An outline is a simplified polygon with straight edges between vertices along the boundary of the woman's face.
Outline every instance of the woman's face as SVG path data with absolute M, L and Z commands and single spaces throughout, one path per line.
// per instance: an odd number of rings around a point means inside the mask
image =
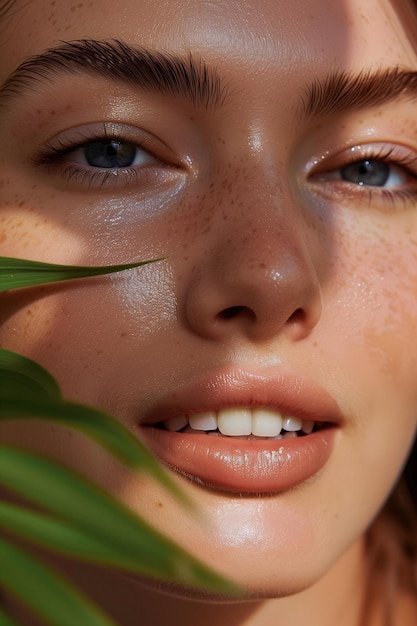
M 89 442 L 65 430 L 32 423 L 7 426 L 2 436 L 52 453 L 100 482 L 206 562 L 262 595 L 286 594 L 312 584 L 340 558 L 372 521 L 400 471 L 413 437 L 417 412 L 417 208 L 417 78 L 407 72 L 416 66 L 415 55 L 390 4 L 382 1 L 361 2 L 249 0 L 244 2 L 185 0 L 59 2 L 18 0 L 1 30 L 0 81 L 7 81 L 0 95 L 0 255 L 69 264 L 107 264 L 166 257 L 164 261 L 114 276 L 7 294 L 2 297 L 0 344 L 39 361 L 57 377 L 67 397 L 105 408 L 147 443 L 171 469 L 174 478 L 205 512 L 205 519 L 189 517 L 152 479 L 132 477 Z M 221 435 L 170 430 L 190 422 L 193 426 L 220 427 Z M 308 434 L 275 439 L 282 415 L 286 432 L 301 426 Z M 13 76 L 13 71 L 31 55 L 43 55 Z

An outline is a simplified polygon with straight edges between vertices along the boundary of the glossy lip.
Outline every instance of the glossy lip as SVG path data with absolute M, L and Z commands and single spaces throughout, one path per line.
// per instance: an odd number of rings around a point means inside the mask
M 332 397 L 322 388 L 294 374 L 282 371 L 274 375 L 257 374 L 240 370 L 227 370 L 170 392 L 147 413 L 141 422 L 140 437 L 163 463 L 178 473 L 206 487 L 241 493 L 276 493 L 292 488 L 312 477 L 324 467 L 332 452 L 335 435 L 343 420 L 340 410 Z M 307 420 L 325 422 L 327 427 L 306 436 L 280 440 L 244 440 L 233 437 L 201 435 L 167 431 L 149 426 L 178 415 L 187 415 L 230 407 L 261 407 L 276 409 L 283 414 Z

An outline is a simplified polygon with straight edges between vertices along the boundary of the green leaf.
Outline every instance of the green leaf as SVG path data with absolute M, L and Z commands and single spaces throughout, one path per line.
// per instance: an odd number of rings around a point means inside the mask
M 47 396 L 57 400 L 61 398 L 61 392 L 58 384 L 52 376 L 42 367 L 34 361 L 16 353 L 0 347 L 0 399 L 5 390 L 16 389 L 16 396 L 20 390 L 18 387 L 22 386 L 22 391 L 38 391 L 43 393 Z
M 91 437 L 129 467 L 147 472 L 152 475 L 168 488 L 176 498 L 192 509 L 191 503 L 178 488 L 161 465 L 140 441 L 126 428 L 115 419 L 104 412 L 88 406 L 63 400 L 59 386 L 51 375 L 35 362 L 23 356 L 0 348 L 0 420 L 21 419 L 39 419 L 51 421 L 76 429 Z
M 23 419 L 40 419 L 74 428 L 90 437 L 131 468 L 145 472 L 153 476 L 169 489 L 174 496 L 190 508 L 194 508 L 191 502 L 178 488 L 158 461 L 134 435 L 117 421 L 106 414 L 95 409 L 79 404 L 68 402 L 55 402 L 47 398 L 40 398 L 28 393 L 24 396 L 17 397 L 12 393 L 3 392 L 0 396 L 0 420 Z
M 79 528 L 73 524 L 18 506 L 4 502 L 0 502 L 0 528 L 22 537 L 42 546 L 47 549 L 91 562 L 104 564 L 110 566 L 139 573 L 146 573 L 146 568 L 129 554 L 124 554 L 108 542 L 104 543 L 97 538 L 96 534 L 92 535 L 84 530 Z M 139 522 L 138 533 L 142 530 Z
M 57 573 L 15 546 L 0 538 L 0 552 L 1 558 L 0 579 L 1 585 L 19 598 L 36 613 L 52 626 L 70 626 L 79 625 L 98 626 L 117 626 L 102 613 L 84 596 L 77 591 Z
M 0 626 L 19 626 L 16 622 L 12 621 L 12 619 L 5 613 L 0 604 Z
M 163 260 L 166 257 L 127 264 L 122 264 L 106 266 L 75 266 L 45 263 L 41 262 L 18 259 L 7 257 L 0 257 L 0 292 L 20 288 L 40 285 L 74 279 L 103 275 L 135 268 L 151 263 Z
M 170 581 L 180 581 L 186 584 L 223 593 L 236 592 L 236 587 L 213 572 L 135 515 L 117 500 L 98 487 L 90 483 L 82 476 L 36 454 L 5 445 L 0 445 L 0 482 L 13 491 L 53 514 L 66 524 L 72 523 L 76 530 L 93 537 L 100 543 L 110 546 L 109 551 L 118 553 L 126 565 L 136 558 L 138 570 L 147 575 Z M 38 524 L 37 528 L 38 538 L 41 530 Z M 20 524 L 25 523 L 24 519 L 20 516 Z M 30 534 L 25 536 L 31 538 Z
M 8 530 L 53 549 L 120 568 L 223 593 L 239 594 L 239 590 L 158 533 L 109 495 L 75 473 L 38 455 L 6 446 L 0 446 L 0 480 L 5 486 L 53 513 L 54 517 L 6 504 L 0 505 L 1 525 Z M 130 467 L 149 471 L 178 497 L 185 499 L 160 465 L 139 441 L 115 419 L 94 408 L 65 401 L 56 382 L 50 374 L 35 362 L 0 348 L 0 419 L 34 418 L 51 420 L 82 431 L 106 448 Z M 110 625 L 110 621 L 105 618 L 53 573 L 11 544 L 2 542 L 0 546 L 1 558 L 0 581 L 21 597 L 51 624 L 67 625 L 61 617 L 70 615 L 67 624 Z M 128 264 L 97 267 L 66 266 L 0 257 L 0 292 L 67 280 L 108 274 L 138 267 L 161 259 Z M 0 626 L 10 626 L 10 620 L 0 610 Z

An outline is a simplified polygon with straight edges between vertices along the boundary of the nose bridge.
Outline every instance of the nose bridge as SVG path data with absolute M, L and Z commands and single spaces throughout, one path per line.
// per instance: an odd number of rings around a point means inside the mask
M 278 285 L 284 280 L 285 276 L 295 276 L 297 268 L 312 271 L 315 252 L 310 244 L 314 228 L 304 207 L 296 202 L 284 169 L 269 153 L 260 154 L 253 150 L 248 164 L 229 167 L 229 175 L 224 177 L 220 184 L 222 200 L 222 210 L 216 225 L 214 250 L 218 259 L 222 258 L 224 270 L 227 266 L 237 272 L 241 267 L 245 272 L 252 270 L 268 276 L 270 281 Z M 216 207 L 213 212 L 216 220 Z
M 194 244 L 200 252 L 187 293 L 186 313 L 189 323 L 200 334 L 216 338 L 238 333 L 258 339 L 264 339 L 284 330 L 295 338 L 305 336 L 318 320 L 321 307 L 320 289 L 306 232 L 309 228 L 301 209 L 294 205 L 289 188 L 266 163 L 263 168 L 252 163 L 251 169 L 246 165 L 228 169 L 228 175 L 219 180 L 216 197 L 218 201 L 212 209 L 210 234 L 204 240 Z

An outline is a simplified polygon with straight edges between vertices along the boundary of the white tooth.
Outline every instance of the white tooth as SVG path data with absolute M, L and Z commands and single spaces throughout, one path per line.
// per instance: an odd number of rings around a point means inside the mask
M 201 430 L 197 430 L 191 427 L 192 426 L 187 426 L 184 430 L 183 432 L 187 434 L 201 434 L 204 432 Z
M 283 439 L 287 439 L 294 438 L 298 437 L 297 433 L 294 431 L 288 431 L 290 432 L 285 432 L 282 437 Z
M 271 409 L 262 408 L 252 409 L 252 434 L 257 436 L 266 437 L 276 437 L 281 431 L 283 421 L 281 416 L 278 412 Z
M 215 412 L 206 412 L 189 416 L 189 423 L 192 428 L 198 430 L 211 431 L 217 429 L 217 420 Z
M 178 431 L 188 424 L 188 419 L 184 416 L 176 416 L 164 421 L 163 423 L 166 429 L 170 431 Z
M 283 420 L 283 429 L 287 431 L 297 431 L 301 429 L 302 425 L 302 421 L 300 418 L 290 417 L 284 417 Z
M 306 434 L 311 434 L 312 430 L 313 432 L 314 425 L 314 421 L 308 420 L 303 420 L 302 427 L 302 431 Z
M 247 408 L 231 408 L 229 409 L 223 409 L 219 411 L 217 416 L 218 428 L 223 435 L 236 436 L 249 435 L 252 431 L 252 411 Z

